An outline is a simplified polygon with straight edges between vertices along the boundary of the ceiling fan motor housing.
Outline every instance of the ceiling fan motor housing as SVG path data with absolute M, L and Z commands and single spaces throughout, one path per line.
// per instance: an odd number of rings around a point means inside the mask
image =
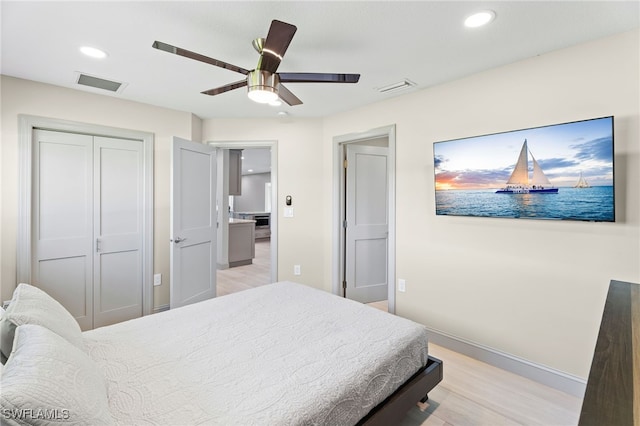
M 278 98 L 278 88 L 280 81 L 278 74 L 256 69 L 257 70 L 250 71 L 247 77 L 248 94 L 251 99 L 257 102 L 266 103 L 273 101 Z

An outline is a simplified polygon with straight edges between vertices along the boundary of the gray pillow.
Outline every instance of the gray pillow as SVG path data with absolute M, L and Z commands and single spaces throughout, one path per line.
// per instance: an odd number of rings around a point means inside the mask
M 75 318 L 58 302 L 42 290 L 24 283 L 18 285 L 14 292 L 11 302 L 0 320 L 0 350 L 6 358 L 11 352 L 16 327 L 27 324 L 37 324 L 45 327 L 64 338 L 77 347 L 84 350 L 84 342 L 81 330 Z
M 51 331 L 39 325 L 26 324 L 16 328 L 13 349 L 2 371 L 0 401 L 3 411 L 2 416 L 3 424 L 16 425 L 59 425 L 63 424 L 86 425 L 110 425 L 114 423 L 109 411 L 105 379 L 93 361 L 86 353 Z

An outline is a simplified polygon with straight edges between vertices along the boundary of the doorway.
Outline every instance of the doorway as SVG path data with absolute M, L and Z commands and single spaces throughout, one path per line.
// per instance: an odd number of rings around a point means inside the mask
M 221 253 L 218 258 L 217 280 L 218 284 L 217 292 L 218 296 L 266 284 L 277 281 L 277 232 L 278 226 L 277 183 L 277 141 L 238 141 L 236 142 L 208 142 L 218 149 L 218 194 L 217 198 L 218 216 L 218 244 Z M 250 264 L 242 260 L 231 262 L 240 245 L 233 241 L 234 234 L 242 235 L 239 228 L 244 225 L 236 223 L 247 219 L 256 221 L 252 259 Z M 229 173 L 233 169 L 232 164 L 224 159 L 228 158 L 231 151 L 242 150 L 241 195 L 229 195 L 229 184 L 224 182 L 231 180 Z
M 395 126 L 389 126 L 365 132 L 334 137 L 334 187 L 333 256 L 334 260 L 333 275 L 333 293 L 366 303 L 386 301 L 388 312 L 395 313 Z

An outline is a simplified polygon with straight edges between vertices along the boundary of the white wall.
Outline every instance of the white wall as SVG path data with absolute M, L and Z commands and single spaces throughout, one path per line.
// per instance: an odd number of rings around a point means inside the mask
M 198 139 L 202 126 L 199 118 L 190 113 L 171 110 L 105 96 L 3 76 L 1 80 L 2 95 L 1 100 L 1 175 L 0 242 L 1 252 L 0 288 L 1 300 L 9 300 L 16 284 L 16 251 L 18 168 L 18 113 L 148 132 L 155 134 L 154 154 L 154 273 L 162 273 L 164 285 L 154 288 L 154 307 L 169 303 L 169 187 L 171 138 L 177 136 L 188 139 Z

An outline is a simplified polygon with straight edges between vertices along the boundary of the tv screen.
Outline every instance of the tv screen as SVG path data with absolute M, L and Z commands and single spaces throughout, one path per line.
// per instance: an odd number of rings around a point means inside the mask
M 434 143 L 436 215 L 444 215 L 615 222 L 614 181 L 613 116 L 439 142 Z

